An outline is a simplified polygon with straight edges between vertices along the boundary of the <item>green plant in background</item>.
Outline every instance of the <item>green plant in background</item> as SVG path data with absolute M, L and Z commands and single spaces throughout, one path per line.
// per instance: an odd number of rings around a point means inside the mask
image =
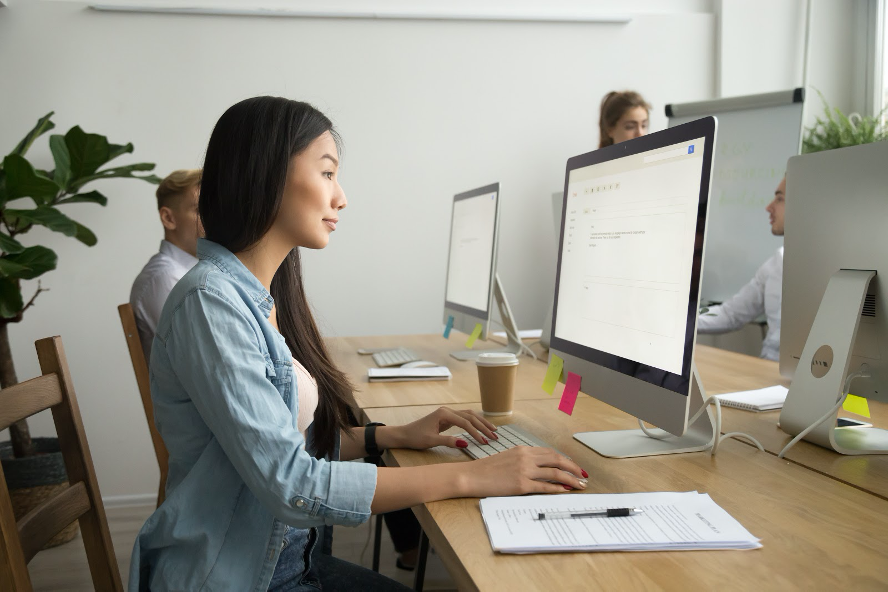
M 133 151 L 133 144 L 118 145 L 109 143 L 105 136 L 87 133 L 75 125 L 64 135 L 50 135 L 49 142 L 55 169 L 48 171 L 35 168 L 24 156 L 37 138 L 54 128 L 51 112 L 39 120 L 34 127 L 3 160 L 0 169 L 0 387 L 6 388 L 18 382 L 13 362 L 8 333 L 8 324 L 22 321 L 22 316 L 44 289 L 40 285 L 26 304 L 21 293 L 21 281 L 34 279 L 57 267 L 57 254 L 45 246 L 23 246 L 17 238 L 38 225 L 73 238 L 88 246 L 96 245 L 97 239 L 93 232 L 60 211 L 59 206 L 75 203 L 92 203 L 105 206 L 108 198 L 96 190 L 85 191 L 83 187 L 96 181 L 113 178 L 130 177 L 156 184 L 161 180 L 153 175 L 136 173 L 154 170 L 155 164 L 139 163 L 102 169 L 108 162 Z M 26 422 L 22 421 L 9 428 L 15 456 L 22 457 L 32 453 L 31 439 Z
M 854 113 L 847 116 L 839 109 L 829 107 L 821 92 L 817 91 L 820 96 L 824 109 L 824 118 L 817 117 L 814 126 L 805 129 L 805 133 L 802 144 L 802 153 L 809 153 L 881 141 L 888 139 L 888 129 L 885 125 L 883 117 L 888 107 L 875 117 L 864 116 Z

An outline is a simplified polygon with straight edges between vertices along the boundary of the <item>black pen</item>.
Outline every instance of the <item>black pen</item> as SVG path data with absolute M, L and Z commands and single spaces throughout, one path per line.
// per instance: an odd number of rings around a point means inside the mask
M 635 515 L 643 513 L 643 510 L 634 508 L 613 508 L 611 509 L 581 512 L 561 512 L 539 513 L 537 520 L 566 519 L 596 517 L 623 517 Z

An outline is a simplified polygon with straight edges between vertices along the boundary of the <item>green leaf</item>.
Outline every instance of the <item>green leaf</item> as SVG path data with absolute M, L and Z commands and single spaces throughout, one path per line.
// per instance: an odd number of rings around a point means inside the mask
M 9 276 L 22 279 L 33 279 L 48 271 L 55 269 L 57 265 L 57 256 L 55 252 L 48 248 L 41 246 L 27 247 L 21 254 L 11 255 L 4 258 L 0 258 L 0 262 L 6 261 L 23 267 L 24 271 L 14 274 L 10 273 Z
M 108 198 L 97 191 L 92 191 L 90 192 L 76 195 L 62 199 L 56 202 L 56 205 L 68 204 L 69 203 L 95 203 L 103 206 L 107 205 Z
M 38 120 L 37 124 L 34 127 L 20 142 L 12 152 L 11 154 L 22 156 L 24 155 L 36 139 L 41 135 L 54 128 L 56 126 L 49 120 L 54 113 L 55 112 L 51 112 Z
M 108 161 L 112 160 L 124 154 L 133 152 L 134 147 L 132 143 L 127 143 L 129 144 L 123 145 L 109 144 L 109 156 Z
M 71 178 L 71 162 L 70 155 L 63 135 L 51 135 L 49 142 L 55 164 L 55 169 L 53 175 L 55 183 L 63 189 L 66 188 Z
M 19 278 L 21 273 L 27 273 L 28 269 L 26 266 L 11 261 L 7 258 L 3 256 L 0 260 L 0 277 L 8 277 Z
M 53 207 L 45 206 L 41 206 L 32 210 L 27 210 L 9 209 L 5 210 L 4 215 L 13 219 L 13 223 L 17 224 L 23 221 L 27 223 L 42 225 L 54 231 L 59 232 L 67 236 L 76 237 L 78 232 L 77 223 L 63 214 Z
M 0 317 L 7 318 L 13 317 L 21 311 L 24 305 L 19 284 L 16 280 L 5 278 L 0 278 Z
M 8 199 L 8 192 L 6 186 L 6 177 L 5 172 L 2 167 L 2 162 L 0 162 L 0 209 L 7 203 Z
M 7 201 L 24 197 L 31 197 L 39 205 L 51 202 L 62 189 L 52 180 L 36 171 L 24 157 L 13 154 L 4 157 L 4 169 L 6 176 L 6 183 Z
M 149 171 L 155 169 L 155 164 L 151 163 L 137 163 L 133 164 L 99 171 L 94 174 L 75 180 L 70 186 L 71 191 L 78 191 L 83 185 L 96 180 L 115 178 L 138 178 L 156 184 L 160 182 L 159 178 L 153 175 L 139 176 L 132 173 L 139 171 Z
M 0 233 L 0 251 L 9 254 L 21 253 L 25 248 L 17 241 L 13 238 L 3 233 Z
M 94 246 L 97 242 L 97 238 L 95 234 L 89 229 L 79 223 L 75 222 L 74 223 L 77 229 L 75 236 L 75 238 L 84 244 L 88 246 Z
M 109 160 L 110 148 L 106 137 L 96 134 L 89 134 L 83 131 L 78 125 L 69 130 L 65 137 L 65 142 L 70 154 L 71 170 L 71 176 L 74 181 L 93 174 L 104 164 Z

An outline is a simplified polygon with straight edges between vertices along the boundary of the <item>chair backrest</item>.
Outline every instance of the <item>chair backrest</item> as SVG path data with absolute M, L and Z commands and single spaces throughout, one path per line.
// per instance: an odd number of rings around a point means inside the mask
M 66 358 L 60 336 L 38 340 L 35 344 L 43 376 L 0 390 L 0 430 L 46 409 L 51 410 L 70 485 L 67 489 L 42 503 L 16 522 L 5 477 L 0 466 L 0 590 L 28 591 L 32 589 L 27 564 L 49 540 L 75 520 L 79 520 L 84 545 L 95 589 L 105 591 L 119 591 L 123 590 L 102 501 Z
M 168 452 L 154 422 L 153 405 L 150 392 L 150 382 L 147 361 L 145 357 L 131 304 L 127 303 L 117 306 L 135 374 L 143 406 L 160 471 L 160 481 L 157 502 L 157 507 L 164 501 L 168 469 Z

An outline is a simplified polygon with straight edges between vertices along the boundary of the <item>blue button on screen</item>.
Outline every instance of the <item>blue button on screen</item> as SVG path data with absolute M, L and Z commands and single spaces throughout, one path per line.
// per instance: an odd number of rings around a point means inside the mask
M 694 152 L 694 145 L 690 145 L 688 148 L 688 154 L 693 154 Z

